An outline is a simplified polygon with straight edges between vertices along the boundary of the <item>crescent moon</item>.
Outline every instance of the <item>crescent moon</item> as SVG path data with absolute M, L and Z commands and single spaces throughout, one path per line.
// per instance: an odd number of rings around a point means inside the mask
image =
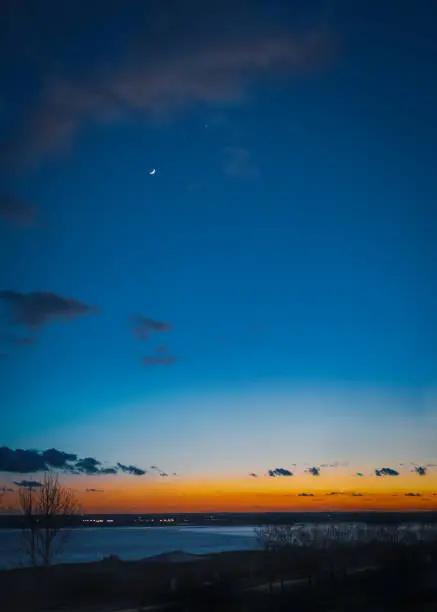
M 149 172 L 150 175 L 154 175 L 156 173 L 156 169 L 154 168 L 155 169 L 151 169 L 153 170 Z

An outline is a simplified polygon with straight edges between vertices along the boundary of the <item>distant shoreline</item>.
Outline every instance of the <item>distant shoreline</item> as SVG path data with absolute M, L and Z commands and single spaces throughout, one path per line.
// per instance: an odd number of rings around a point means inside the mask
M 437 522 L 437 510 L 432 511 L 426 510 L 418 511 L 414 510 L 398 512 L 388 511 L 340 512 L 318 512 L 314 511 L 304 512 L 228 513 L 132 513 L 128 514 L 114 513 L 91 513 L 69 518 L 65 526 L 82 528 L 137 527 L 225 527 L 255 526 L 271 523 L 291 524 L 296 522 L 301 523 L 348 522 L 361 522 L 373 524 L 399 524 L 407 522 L 428 523 Z M 14 529 L 23 527 L 23 516 L 15 514 L 2 514 L 0 518 L 0 528 Z

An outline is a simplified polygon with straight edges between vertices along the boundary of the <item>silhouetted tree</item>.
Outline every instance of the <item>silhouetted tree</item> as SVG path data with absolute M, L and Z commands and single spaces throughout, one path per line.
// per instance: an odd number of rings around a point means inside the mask
M 79 513 L 79 506 L 73 492 L 61 485 L 57 474 L 52 472 L 46 472 L 41 485 L 37 487 L 32 485 L 21 487 L 19 494 L 19 506 L 25 518 L 25 539 L 32 567 L 38 564 L 50 565 L 53 559 L 56 543 L 62 544 L 69 533 L 64 529 L 67 525 L 67 520 Z
M 35 515 L 35 507 L 36 503 L 35 496 L 35 488 L 32 484 L 20 487 L 18 494 L 18 499 L 19 507 L 24 516 L 24 527 L 23 536 L 26 549 L 26 553 L 29 557 L 31 565 L 34 566 L 37 564 L 37 519 Z
M 261 526 L 255 529 L 255 534 L 259 545 L 263 548 L 265 556 L 265 561 L 270 590 L 271 592 L 273 588 L 273 581 L 278 572 L 282 591 L 284 590 L 284 573 L 290 564 L 293 556 L 293 547 L 295 547 L 295 529 L 293 524 L 275 525 L 274 524 Z

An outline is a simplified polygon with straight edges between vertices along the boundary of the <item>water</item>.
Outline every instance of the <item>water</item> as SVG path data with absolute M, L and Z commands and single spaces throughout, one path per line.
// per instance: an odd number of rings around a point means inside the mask
M 125 560 L 135 560 L 175 550 L 182 550 L 189 553 L 203 554 L 226 551 L 254 549 L 257 545 L 253 527 L 113 527 L 95 528 L 91 527 L 70 531 L 68 540 L 56 557 L 57 563 L 72 563 L 97 561 L 114 554 Z M 23 536 L 21 530 L 0 529 L 0 568 L 7 568 L 28 564 L 23 553 Z
M 69 538 L 55 558 L 56 563 L 77 563 L 98 561 L 111 555 L 116 555 L 124 560 L 135 560 L 177 550 L 195 554 L 201 554 L 237 550 L 253 550 L 259 546 L 253 526 L 220 527 L 216 526 L 196 527 L 192 526 L 170 527 L 92 527 L 70 531 Z M 292 543 L 313 546 L 324 545 L 330 542 L 345 542 L 368 541 L 381 538 L 406 543 L 421 539 L 437 539 L 437 524 L 425 525 L 410 523 L 405 523 L 399 526 L 385 527 L 363 523 L 336 523 L 322 524 L 303 523 L 293 527 Z M 28 560 L 23 553 L 23 538 L 21 530 L 0 529 L 0 568 L 8 568 L 27 564 Z

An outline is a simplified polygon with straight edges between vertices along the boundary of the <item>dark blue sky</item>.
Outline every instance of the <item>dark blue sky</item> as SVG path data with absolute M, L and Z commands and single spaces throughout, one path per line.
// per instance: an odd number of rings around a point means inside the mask
M 437 58 L 435 2 L 379 1 L 295 3 L 289 2 L 23 2 L 20 10 L 5 3 L 0 29 L 3 91 L 1 102 L 2 157 L 0 223 L 0 290 L 24 293 L 45 291 L 101 309 L 57 323 L 46 310 L 46 324 L 30 330 L 7 317 L 12 302 L 4 298 L 0 374 L 3 443 L 12 446 L 63 445 L 87 454 L 83 428 L 105 421 L 104 459 L 112 460 L 120 422 L 133 406 L 141 406 L 141 422 L 151 440 L 160 435 L 159 453 L 177 465 L 177 444 L 166 432 L 160 403 L 166 399 L 169 419 L 200 419 L 207 433 L 222 416 L 227 425 L 217 429 L 217 443 L 226 441 L 226 427 L 240 432 L 242 446 L 247 434 L 241 424 L 252 420 L 251 396 L 261 388 L 266 418 L 275 414 L 276 390 L 317 389 L 323 405 L 324 389 L 401 394 L 402 400 L 387 407 L 389 414 L 436 415 L 435 395 L 437 355 L 435 244 L 437 183 L 435 173 L 437 86 L 434 78 Z M 171 324 L 171 331 L 153 333 L 144 343 L 135 338 L 129 318 L 133 313 Z M 207 398 L 240 397 L 234 422 L 226 404 L 210 406 Z M 144 368 L 142 356 L 180 356 L 172 366 L 160 363 Z M 357 419 L 381 409 L 380 400 L 356 407 Z M 288 410 L 299 415 L 299 409 L 281 401 L 277 406 L 277 428 Z M 10 334 L 39 339 L 30 346 L 11 341 Z M 343 414 L 354 414 L 353 402 L 337 406 Z M 205 461 L 201 451 L 187 462 L 192 466 Z M 132 459 L 143 461 L 139 441 Z

